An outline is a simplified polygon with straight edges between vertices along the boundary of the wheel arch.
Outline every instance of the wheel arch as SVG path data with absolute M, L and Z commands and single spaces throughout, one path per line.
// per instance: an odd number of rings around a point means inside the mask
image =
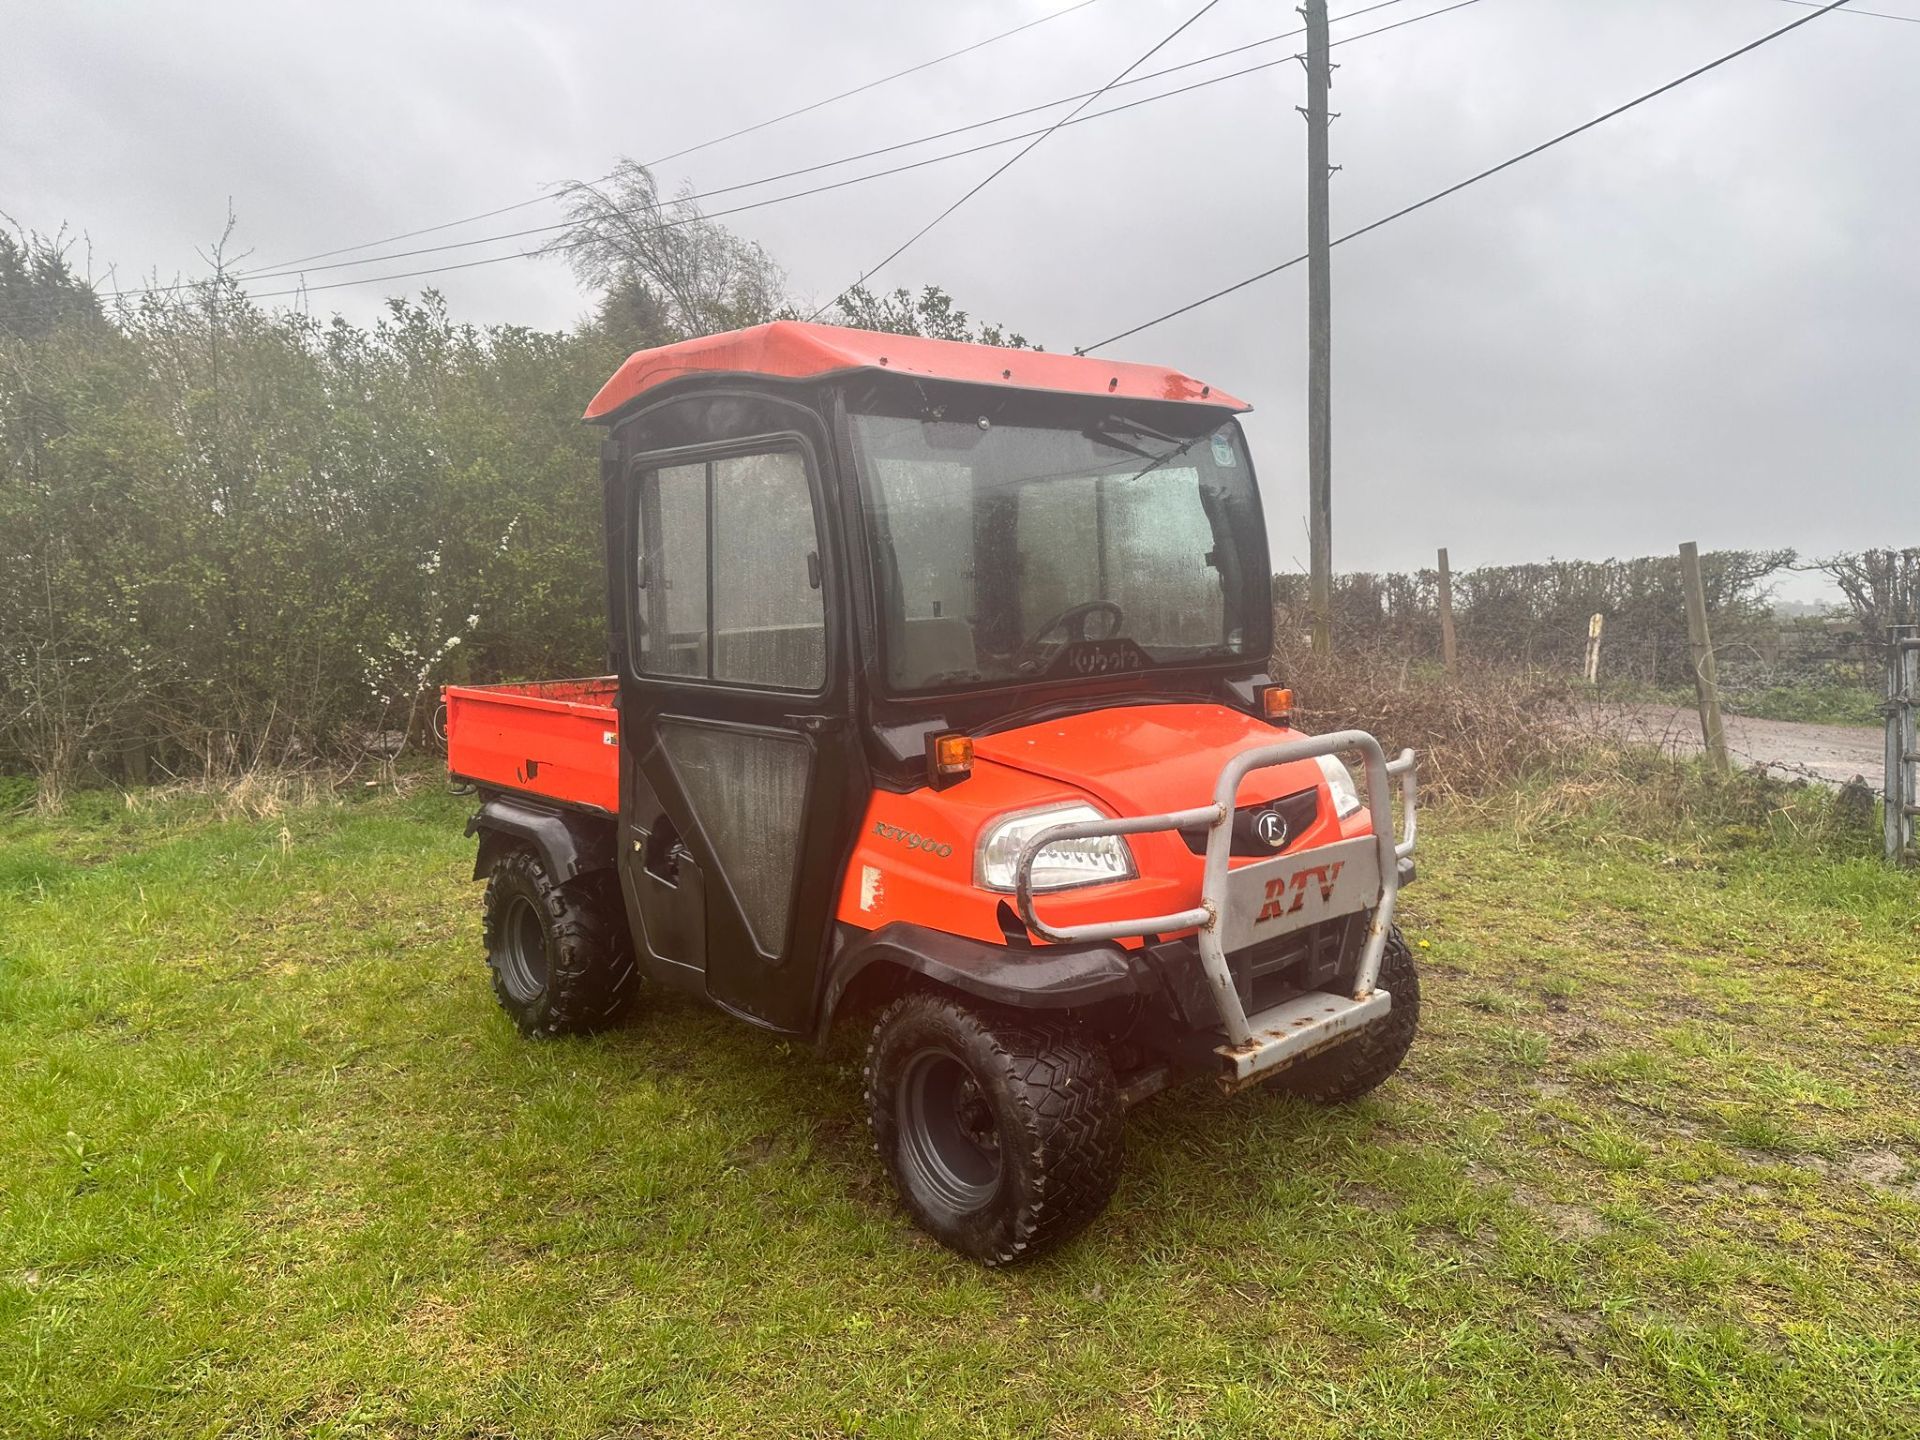
M 914 987 L 928 989 L 1014 1011 L 1062 1014 L 1137 995 L 1153 981 L 1134 957 L 1116 944 L 1037 947 L 996 946 L 915 925 L 894 922 L 869 933 L 843 926 L 841 941 L 829 962 L 819 1009 L 817 1041 L 824 1046 L 837 1022 Z
M 495 794 L 487 796 L 467 823 L 465 834 L 480 837 L 472 879 L 485 879 L 500 856 L 510 849 L 524 846 L 539 856 L 551 879 L 559 885 L 592 871 L 612 870 L 615 858 L 616 824 L 612 817 L 546 805 L 523 797 Z

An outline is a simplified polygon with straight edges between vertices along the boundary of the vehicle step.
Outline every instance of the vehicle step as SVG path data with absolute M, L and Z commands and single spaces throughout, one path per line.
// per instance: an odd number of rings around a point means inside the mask
M 1307 992 L 1247 1018 L 1253 1036 L 1243 1045 L 1220 1045 L 1216 1051 L 1226 1064 L 1219 1079 L 1224 1090 L 1235 1091 L 1285 1064 L 1339 1042 L 1355 1030 L 1384 1016 L 1391 1009 L 1391 995 L 1378 987 L 1364 1000 L 1327 992 Z

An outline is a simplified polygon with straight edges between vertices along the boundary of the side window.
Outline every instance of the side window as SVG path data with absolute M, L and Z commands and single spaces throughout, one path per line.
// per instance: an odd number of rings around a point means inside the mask
M 825 629 L 818 540 L 804 462 L 796 451 L 778 451 L 717 461 L 711 466 L 714 503 L 714 678 L 777 688 L 816 689 L 825 681 Z
M 661 469 L 643 474 L 639 489 L 641 561 L 635 660 L 643 674 L 702 678 L 766 688 L 817 690 L 826 678 L 825 622 L 819 547 L 805 461 L 796 451 L 780 450 Z
M 666 675 L 704 676 L 708 670 L 708 568 L 706 466 L 685 465 L 648 473 L 643 479 L 641 498 L 642 556 L 639 605 L 640 626 L 636 628 L 639 667 L 645 672 Z

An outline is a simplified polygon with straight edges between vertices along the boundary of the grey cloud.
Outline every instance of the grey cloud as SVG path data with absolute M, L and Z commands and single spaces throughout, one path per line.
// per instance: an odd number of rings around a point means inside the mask
M 1919 223 L 1920 27 L 1836 14 L 1608 126 L 1336 252 L 1336 550 L 1342 566 L 1413 566 L 1447 543 L 1458 563 L 1661 550 L 1690 535 L 1709 545 L 1796 545 L 1809 551 L 1920 538 L 1914 455 L 1920 451 L 1920 283 L 1910 257 Z M 525 199 L 545 184 L 673 150 L 1058 7 L 1037 4 L 734 0 L 691 6 L 430 4 L 6 6 L 0 72 L 0 207 L 31 226 L 82 225 L 122 280 L 193 268 L 232 194 L 256 261 L 278 260 Z M 878 278 L 943 284 L 966 306 L 1062 349 L 1109 333 L 1298 252 L 1302 240 L 1300 75 L 1286 66 L 1058 134 Z M 1462 11 L 1336 50 L 1336 227 L 1351 227 L 1487 165 L 1796 16 L 1776 0 L 1486 0 Z M 666 186 L 726 184 L 1093 87 L 1178 21 L 1189 0 L 1105 0 L 1001 45 L 662 168 Z M 1267 484 L 1276 561 L 1301 556 L 1304 273 L 1294 271 L 1123 343 L 1117 354 L 1182 366 L 1256 402 L 1250 430 Z M 775 253 L 798 291 L 824 300 L 1000 161 L 1000 151 L 740 216 L 731 222 Z M 435 278 L 460 315 L 565 325 L 586 305 L 561 264 L 509 263 Z M 1291 26 L 1289 8 L 1226 0 L 1154 63 L 1177 61 Z M 379 307 L 380 287 L 318 293 L 313 305 L 365 319 Z M 1345 31 L 1437 7 L 1409 0 Z M 503 229 L 546 218 L 537 208 L 501 218 Z

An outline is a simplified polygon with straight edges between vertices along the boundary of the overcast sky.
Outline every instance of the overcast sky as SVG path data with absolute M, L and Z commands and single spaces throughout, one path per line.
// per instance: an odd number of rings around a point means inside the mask
M 1335 250 L 1335 548 L 1339 568 L 1416 567 L 1446 544 L 1456 565 L 1668 551 L 1678 542 L 1823 551 L 1920 540 L 1920 25 L 1840 11 L 1488 182 Z M 28 229 L 84 231 L 94 273 L 125 285 L 195 273 L 231 198 L 251 264 L 271 264 L 531 199 L 559 180 L 599 176 L 622 154 L 649 161 L 1052 12 L 1071 0 L 704 0 L 698 4 L 531 3 L 121 4 L 0 0 L 0 209 Z M 1288 64 L 1058 132 L 886 270 L 875 283 L 944 285 L 962 305 L 1059 351 L 1090 343 L 1304 249 L 1302 71 Z M 1479 0 L 1461 10 L 1336 48 L 1333 212 L 1336 235 L 1466 176 L 1808 12 L 1783 0 Z M 945 129 L 1101 85 L 1195 9 L 1201 0 L 1101 0 L 961 58 L 659 167 L 664 188 L 712 189 Z M 1304 561 L 1304 267 L 1124 341 L 1112 355 L 1177 366 L 1247 398 L 1279 567 Z M 784 264 L 796 295 L 825 301 L 1014 151 L 1009 147 L 728 218 Z M 385 294 L 436 284 L 461 318 L 562 327 L 588 306 L 562 261 L 546 258 L 310 294 L 308 305 L 368 320 Z M 1142 69 L 1156 69 L 1298 27 L 1288 3 L 1223 0 Z M 526 240 L 306 276 L 310 285 L 523 249 Z M 1290 40 L 1121 92 L 1096 108 L 1290 53 Z M 1341 24 L 1365 0 L 1333 0 L 1335 40 L 1450 3 L 1408 0 Z M 550 222 L 545 205 L 386 248 L 407 249 Z M 1033 127 L 1030 119 L 817 177 L 831 179 Z M 800 181 L 713 200 L 710 210 L 783 192 Z M 1871 0 L 1871 9 L 1920 17 L 1920 0 Z

